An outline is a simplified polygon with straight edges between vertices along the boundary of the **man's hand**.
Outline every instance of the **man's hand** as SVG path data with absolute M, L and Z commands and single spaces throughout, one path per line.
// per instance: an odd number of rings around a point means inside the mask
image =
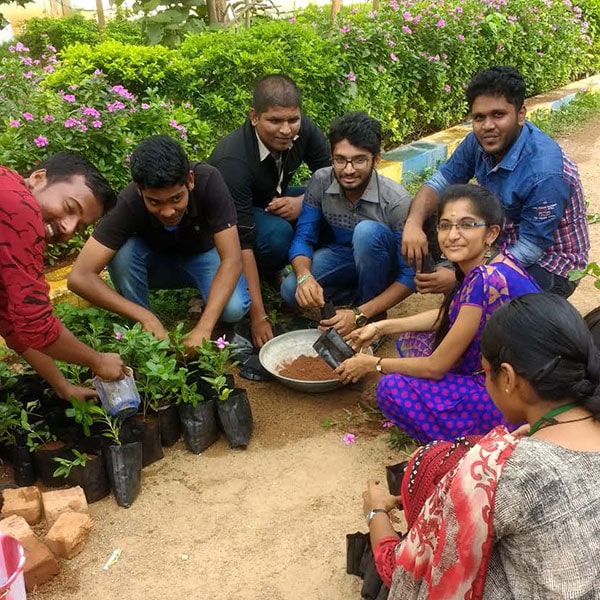
M 55 391 L 60 398 L 68 402 L 74 397 L 79 401 L 83 401 L 92 398 L 97 398 L 98 395 L 95 389 L 75 385 L 68 382 L 68 384 L 59 390 L 57 388 Z
M 402 255 L 405 256 L 410 266 L 414 268 L 418 271 L 421 269 L 423 256 L 428 253 L 428 241 L 425 233 L 422 227 L 413 222 L 409 219 L 405 223 L 402 233 Z
M 349 309 L 337 309 L 335 315 L 329 319 L 321 320 L 320 322 L 319 329 L 324 330 L 332 327 L 342 336 L 346 336 L 355 329 L 355 312 Z
M 204 340 L 210 340 L 212 331 L 197 327 L 192 330 L 187 337 L 183 338 L 183 343 L 186 349 L 186 353 L 190 356 L 194 356 L 196 353 L 195 348 L 201 346 Z
M 422 294 L 433 293 L 448 293 L 453 289 L 456 283 L 456 277 L 453 269 L 442 267 L 438 267 L 434 273 L 417 273 L 414 279 L 417 291 Z
M 250 325 L 252 341 L 255 347 L 260 349 L 265 343 L 274 337 L 272 326 L 270 322 L 267 318 L 264 317 L 259 319 L 250 319 Z
M 266 207 L 265 210 L 288 221 L 293 221 L 297 220 L 302 208 L 303 196 L 294 197 L 286 196 L 281 197 L 274 197 Z
M 151 312 L 149 317 L 141 322 L 142 326 L 144 330 L 153 334 L 156 339 L 164 339 L 168 336 L 168 332 L 164 327 L 159 319 L 154 315 Z
M 98 353 L 98 358 L 96 363 L 92 368 L 93 372 L 101 379 L 112 381 L 121 379 L 127 375 L 126 366 L 118 353 Z
M 316 308 L 321 307 L 325 304 L 323 290 L 319 283 L 310 274 L 307 279 L 303 280 L 301 284 L 297 284 L 295 295 L 296 301 L 301 308 Z M 299 278 L 302 279 L 303 276 Z

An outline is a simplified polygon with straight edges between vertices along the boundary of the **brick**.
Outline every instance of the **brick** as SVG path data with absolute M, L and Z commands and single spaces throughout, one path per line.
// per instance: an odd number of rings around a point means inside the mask
M 4 518 L 13 515 L 22 516 L 31 526 L 39 523 L 42 517 L 42 508 L 41 493 L 37 487 L 33 486 L 28 486 L 15 489 L 5 489 L 3 492 L 3 503 L 0 518 Z
M 42 499 L 45 517 L 48 527 L 51 528 L 62 513 L 69 511 L 88 514 L 88 507 L 84 492 L 80 486 L 70 488 L 52 491 L 42 493 Z
M 24 578 L 27 591 L 32 591 L 35 587 L 44 583 L 59 572 L 60 568 L 57 560 L 48 548 L 35 534 L 23 517 L 16 515 L 12 515 L 0 521 L 0 532 L 10 535 L 18 540 L 24 548 L 26 559 L 24 569 Z
M 61 514 L 45 537 L 44 542 L 55 555 L 63 558 L 70 559 L 80 553 L 83 549 L 93 525 L 91 517 L 86 514 L 69 511 Z

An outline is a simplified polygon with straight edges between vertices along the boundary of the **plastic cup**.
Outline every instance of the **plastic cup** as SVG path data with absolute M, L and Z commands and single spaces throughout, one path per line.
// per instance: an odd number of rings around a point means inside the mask
M 124 419 L 135 414 L 138 410 L 140 403 L 140 397 L 135 382 L 132 369 L 128 367 L 126 370 L 127 376 L 120 380 L 110 381 L 104 380 L 96 376 L 93 380 L 93 384 L 97 391 L 103 407 L 109 415 L 118 417 Z
M 0 598 L 7 600 L 26 600 L 26 594 L 23 571 L 25 563 L 25 556 L 23 548 L 17 540 L 5 534 L 0 533 Z

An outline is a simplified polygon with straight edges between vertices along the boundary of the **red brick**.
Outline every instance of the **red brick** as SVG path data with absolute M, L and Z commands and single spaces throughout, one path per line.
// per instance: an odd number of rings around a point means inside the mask
M 0 532 L 10 535 L 18 540 L 24 548 L 26 559 L 24 569 L 24 578 L 27 591 L 32 591 L 35 587 L 44 583 L 59 572 L 59 565 L 57 560 L 45 544 L 36 536 L 23 517 L 13 515 L 1 521 L 0 522 Z
M 0 518 L 4 518 L 13 515 L 22 516 L 31 526 L 39 523 L 42 517 L 42 507 L 41 494 L 38 488 L 34 486 L 16 488 L 3 490 L 3 504 Z
M 63 558 L 71 559 L 82 551 L 86 542 L 93 525 L 91 517 L 86 514 L 69 511 L 61 514 L 55 523 L 45 537 L 44 541 L 48 547 L 54 554 Z
M 42 493 L 42 498 L 45 516 L 48 527 L 51 528 L 62 513 L 69 511 L 88 514 L 88 507 L 84 492 L 80 486 L 75 486 L 77 487 L 46 492 Z

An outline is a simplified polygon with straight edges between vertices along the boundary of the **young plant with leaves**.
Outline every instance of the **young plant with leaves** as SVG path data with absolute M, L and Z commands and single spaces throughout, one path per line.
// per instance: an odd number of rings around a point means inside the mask
M 85 467 L 87 463 L 88 459 L 87 455 L 85 453 L 81 453 L 75 449 L 71 449 L 75 458 L 70 460 L 62 457 L 54 457 L 53 460 L 59 465 L 53 473 L 53 477 L 63 477 L 66 479 L 70 474 L 72 468 L 78 466 Z

